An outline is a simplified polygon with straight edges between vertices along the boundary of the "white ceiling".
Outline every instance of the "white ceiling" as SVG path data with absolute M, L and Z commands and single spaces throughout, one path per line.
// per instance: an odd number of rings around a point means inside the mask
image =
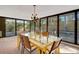
M 27 19 L 29 20 L 31 16 L 31 15 L 33 12 L 33 6 L 31 5 L 0 5 L 0 16 L 4 16 L 16 18 Z M 56 14 L 67 11 L 77 9 L 79 9 L 79 5 L 37 5 L 37 12 L 39 17 L 42 17 L 50 15 Z

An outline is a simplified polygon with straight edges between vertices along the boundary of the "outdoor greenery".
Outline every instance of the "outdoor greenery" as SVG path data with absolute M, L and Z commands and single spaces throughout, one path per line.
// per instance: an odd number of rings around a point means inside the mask
M 75 30 L 74 26 L 75 22 L 73 21 L 75 20 L 74 17 L 74 13 L 71 13 L 69 14 L 60 15 L 59 18 L 59 36 L 63 38 L 63 40 L 74 43 L 74 28 Z
M 72 13 L 70 14 L 62 15 L 61 14 L 59 23 L 60 29 L 60 31 L 65 31 L 70 32 L 74 32 L 74 14 Z
M 15 20 L 6 20 L 6 32 L 15 32 Z
M 15 20 L 12 19 L 6 19 L 5 25 L 6 24 L 6 36 L 15 35 Z M 28 32 L 30 30 L 30 22 L 28 22 L 26 20 L 25 25 L 24 25 L 24 21 L 18 20 L 16 21 L 17 34 L 19 31 L 24 30 L 25 27 L 25 31 Z M 33 25 L 32 28 L 33 28 Z M 24 27 L 24 26 L 26 26 Z
M 24 28 L 23 23 L 23 21 L 17 21 L 17 31 L 18 31 L 23 28 Z
M 45 18 L 43 19 L 41 19 L 41 30 L 42 32 L 46 32 L 47 28 L 47 19 Z
M 30 22 L 29 21 L 25 21 L 25 30 L 26 32 L 30 31 Z
M 57 16 L 53 16 L 55 17 L 49 17 L 48 20 L 48 30 L 49 34 L 54 35 L 56 35 L 57 27 Z
M 34 31 L 34 22 L 31 22 L 31 31 Z
M 42 32 L 46 32 L 47 28 L 47 18 L 43 18 L 42 20 L 41 18 L 41 22 L 40 24 L 38 19 L 37 21 L 34 25 L 34 22 L 31 22 L 31 26 L 30 26 L 30 22 L 28 21 L 23 22 L 25 21 L 21 20 L 16 20 L 16 27 L 15 24 L 15 19 L 6 19 L 5 22 L 5 26 L 6 28 L 5 27 L 6 34 L 4 35 L 8 36 L 15 35 L 15 31 L 16 32 L 18 33 L 21 29 L 25 29 L 26 33 L 27 32 L 31 31 L 29 30 L 34 31 L 35 28 L 35 31 L 38 31 L 36 32 L 40 31 L 41 28 L 41 33 Z M 67 13 L 69 14 L 65 14 L 59 15 L 59 36 L 64 38 L 66 39 L 62 39 L 69 42 L 72 42 L 70 41 L 74 42 L 74 35 L 75 31 L 74 33 L 75 27 L 75 14 L 73 13 Z M 57 16 L 50 16 L 52 17 L 48 17 L 48 31 L 50 35 L 53 35 L 57 36 Z M 78 43 L 79 41 L 79 17 L 78 17 L 77 24 L 77 34 L 78 36 L 77 35 L 78 39 Z M 77 15 L 77 16 L 79 16 L 79 11 Z M 1 33 L 0 37 L 2 35 Z M 25 25 L 23 24 L 25 23 Z M 41 27 L 40 26 L 41 24 Z M 31 30 L 30 28 L 31 27 Z

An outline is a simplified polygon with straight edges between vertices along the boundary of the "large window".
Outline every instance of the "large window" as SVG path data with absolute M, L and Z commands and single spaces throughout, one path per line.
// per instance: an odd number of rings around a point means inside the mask
M 25 31 L 28 32 L 30 31 L 30 22 L 29 21 L 25 21 Z
M 11 36 L 15 35 L 15 20 L 11 19 L 6 19 L 5 23 L 6 27 L 6 36 Z
M 18 20 L 16 21 L 17 25 L 17 34 L 24 31 L 24 21 L 20 20 Z
M 79 11 L 77 15 L 78 16 L 77 25 L 77 36 L 78 42 L 77 42 L 79 45 Z
M 70 13 L 68 14 L 60 15 L 59 18 L 59 36 L 63 38 L 64 41 L 66 41 L 74 43 L 74 26 L 75 18 L 74 13 Z
M 47 30 L 47 18 L 43 18 L 45 19 L 41 19 L 41 32 L 46 32 Z
M 36 24 L 35 29 L 36 32 L 39 32 L 40 30 L 40 22 L 39 24 L 40 20 L 37 20 L 35 24 Z
M 2 31 L 0 31 L 0 39 L 2 36 Z
M 57 16 L 53 16 L 55 17 L 49 17 L 48 20 L 48 29 L 49 35 L 52 35 L 57 36 Z
M 33 21 L 31 21 L 31 32 L 34 32 L 35 28 L 35 25 Z

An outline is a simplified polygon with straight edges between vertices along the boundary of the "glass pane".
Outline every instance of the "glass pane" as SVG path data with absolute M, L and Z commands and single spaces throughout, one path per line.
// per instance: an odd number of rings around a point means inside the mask
M 43 18 L 42 20 L 41 18 L 41 32 L 47 32 L 47 18 Z M 48 40 L 46 36 L 41 35 L 41 40 L 39 40 L 43 43 L 49 42 L 48 41 Z
M 29 21 L 25 21 L 25 31 L 28 32 L 30 31 L 30 22 Z
M 23 32 L 24 30 L 24 21 L 20 20 L 15 21 L 17 22 L 17 34 Z
M 6 21 L 5 25 L 6 23 L 6 36 L 11 36 L 15 35 L 15 20 L 11 19 L 6 19 L 5 23 Z
M 31 21 L 31 29 L 30 36 L 31 38 L 35 38 L 35 34 L 34 29 L 35 31 L 35 26 L 34 21 Z
M 59 18 L 59 36 L 63 38 L 64 41 L 66 41 L 74 43 L 74 20 L 75 20 L 74 16 L 75 18 L 74 13 L 70 13 L 68 14 L 60 15 Z
M 36 21 L 35 24 L 35 34 L 34 32 L 35 36 L 35 39 L 40 42 L 40 19 Z
M 48 20 L 48 29 L 49 35 L 52 35 L 57 36 L 57 16 L 53 16 L 55 17 L 49 17 Z
M 41 20 L 37 20 L 35 30 L 37 32 L 41 31 L 40 30 L 39 25 L 39 21 Z
M 31 21 L 31 31 L 34 32 L 34 23 L 35 22 Z
M 79 45 L 79 11 L 77 15 L 78 16 L 77 27 L 77 33 L 78 43 Z
M 2 31 L 0 31 L 0 39 L 2 36 Z
M 45 19 L 41 19 L 41 32 L 46 32 L 47 28 L 47 18 L 43 18 Z

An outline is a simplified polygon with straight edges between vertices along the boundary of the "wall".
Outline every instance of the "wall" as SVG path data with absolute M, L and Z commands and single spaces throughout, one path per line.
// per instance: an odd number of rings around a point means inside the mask
M 0 17 L 0 31 L 2 31 L 2 37 L 5 37 L 5 18 Z

